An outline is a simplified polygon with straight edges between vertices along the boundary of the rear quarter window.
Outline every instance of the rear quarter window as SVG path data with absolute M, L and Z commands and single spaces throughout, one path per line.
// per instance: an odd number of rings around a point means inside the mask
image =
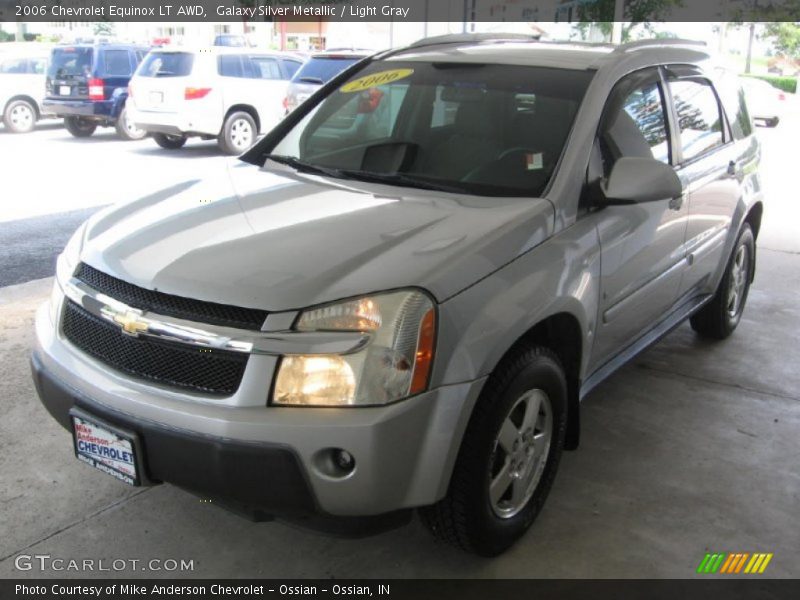
M 193 53 L 175 53 L 155 52 L 147 55 L 137 71 L 137 75 L 143 77 L 177 77 L 188 76 L 192 70 L 194 59 Z
M 129 77 L 132 73 L 131 57 L 128 50 L 105 50 L 103 53 L 103 76 Z

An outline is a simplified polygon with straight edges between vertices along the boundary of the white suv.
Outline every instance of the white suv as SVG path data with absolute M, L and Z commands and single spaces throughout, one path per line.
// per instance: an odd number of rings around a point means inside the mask
M 280 120 L 283 113 L 282 103 L 290 77 L 303 64 L 297 57 L 245 49 L 214 48 L 194 50 L 178 49 L 154 49 L 145 58 L 130 83 L 128 107 L 131 121 L 152 134 L 156 142 L 165 149 L 181 148 L 189 136 L 199 136 L 205 139 L 218 139 L 220 147 L 228 154 L 239 154 L 251 146 L 260 132 L 267 132 Z
M 20 52 L 1 55 L 0 60 L 0 112 L 0 116 L 7 129 L 14 133 L 26 133 L 33 130 L 37 120 L 47 115 L 41 108 L 45 93 L 45 73 L 47 69 L 49 50 L 40 48 L 35 51 Z

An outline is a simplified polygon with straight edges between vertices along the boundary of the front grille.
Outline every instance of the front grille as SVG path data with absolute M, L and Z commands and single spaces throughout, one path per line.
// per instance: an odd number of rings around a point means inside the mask
M 247 363 L 248 355 L 224 350 L 194 348 L 186 345 L 143 337 L 133 337 L 122 333 L 120 328 L 94 316 L 72 301 L 66 301 L 61 326 L 65 337 L 78 348 L 102 362 L 115 369 L 136 377 L 171 386 L 219 395 L 231 395 L 238 389 Z
M 260 330 L 267 316 L 265 311 L 185 298 L 139 287 L 106 274 L 82 262 L 74 276 L 96 290 L 132 307 L 162 315 L 217 325 L 253 330 Z

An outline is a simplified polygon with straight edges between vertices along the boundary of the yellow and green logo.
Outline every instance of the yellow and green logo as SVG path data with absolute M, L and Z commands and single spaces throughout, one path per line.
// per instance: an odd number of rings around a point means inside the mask
M 773 553 L 706 553 L 696 570 L 697 574 L 763 574 L 773 557 Z

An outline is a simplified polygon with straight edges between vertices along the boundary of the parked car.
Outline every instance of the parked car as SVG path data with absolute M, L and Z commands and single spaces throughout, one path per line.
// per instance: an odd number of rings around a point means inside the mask
M 344 70 L 372 53 L 368 50 L 360 50 L 344 49 L 329 51 L 313 54 L 293 76 L 284 101 L 284 107 L 286 115 L 307 99 L 318 89 Z
M 249 46 L 247 39 L 244 35 L 232 34 L 223 34 L 215 36 L 213 45 L 215 46 L 243 48 Z
M 14 133 L 26 133 L 33 130 L 37 121 L 41 118 L 49 116 L 42 106 L 44 97 L 45 75 L 48 58 L 48 52 L 41 50 L 30 52 L 18 52 L 0 55 L 0 107 L 2 107 L 2 116 L 6 129 Z
M 785 93 L 765 81 L 749 77 L 742 77 L 741 82 L 747 96 L 747 102 L 753 119 L 764 122 L 767 127 L 775 127 L 779 124 L 786 98 Z
M 51 301 L 37 312 L 33 372 L 40 397 L 52 415 L 72 433 L 78 458 L 133 486 L 169 482 L 264 520 L 276 515 L 311 526 L 363 533 L 402 523 L 416 507 L 434 534 L 484 556 L 502 553 L 531 526 L 553 485 L 562 451 L 578 445 L 580 400 L 619 367 L 688 318 L 697 334 L 719 340 L 732 334 L 742 317 L 753 275 L 763 203 L 758 167 L 760 148 L 739 89 L 716 85 L 704 47 L 677 40 L 652 40 L 618 47 L 538 43 L 513 35 L 460 35 L 435 38 L 373 56 L 302 105 L 242 157 L 245 163 L 200 183 L 194 178 L 138 202 L 104 209 L 79 228 L 59 258 Z
M 166 149 L 177 149 L 184 145 L 188 137 L 197 136 L 207 139 L 217 139 L 222 150 L 229 154 L 238 154 L 251 147 L 259 134 L 270 130 L 282 117 L 281 105 L 290 77 L 302 64 L 301 60 L 291 55 L 225 48 L 192 50 L 164 48 L 152 51 L 143 62 L 131 82 L 132 100 L 129 107 L 131 118 L 140 128 L 152 133 L 157 144 Z
M 64 119 L 65 126 L 72 136 L 80 138 L 92 136 L 98 126 L 114 127 L 121 138 L 127 140 L 138 140 L 146 136 L 146 132 L 136 127 L 128 117 L 126 106 L 128 83 L 137 66 L 147 52 L 147 48 L 125 44 L 80 44 L 68 46 L 60 46 L 53 49 L 46 79 L 46 97 L 43 104 L 45 109 Z

